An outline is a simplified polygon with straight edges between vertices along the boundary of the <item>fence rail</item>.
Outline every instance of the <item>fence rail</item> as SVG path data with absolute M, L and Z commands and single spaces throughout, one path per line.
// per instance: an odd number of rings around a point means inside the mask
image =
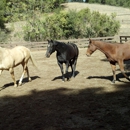
M 42 41 L 44 42 L 17 42 L 3 43 L 0 44 L 1 47 L 10 48 L 12 48 L 19 45 L 25 46 L 31 50 L 45 50 L 48 42 L 46 41 Z M 63 40 L 59 40 L 57 41 L 68 43 L 68 42 L 72 42 L 76 44 L 79 48 L 83 48 L 87 47 L 87 46 L 89 42 L 89 38 L 85 38 L 83 39 L 73 39 Z M 100 40 L 110 42 L 115 42 L 114 37 L 99 37 L 95 38 L 91 38 L 91 39 L 96 40 Z
M 120 36 L 120 43 L 122 43 L 124 42 L 122 41 L 127 42 L 129 38 L 130 41 L 130 36 Z

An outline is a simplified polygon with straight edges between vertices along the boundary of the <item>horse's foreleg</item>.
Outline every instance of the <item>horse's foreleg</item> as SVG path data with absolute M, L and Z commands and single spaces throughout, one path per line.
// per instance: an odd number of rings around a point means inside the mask
M 71 77 L 72 77 L 74 72 L 73 67 L 73 63 L 71 61 L 70 64 L 72 73 L 71 71 Z
M 11 75 L 14 82 L 14 87 L 17 87 L 17 84 L 15 79 L 14 72 L 13 68 L 10 68 L 9 71 Z
M 122 60 L 118 61 L 119 66 L 122 73 L 125 77 L 126 79 L 130 81 L 130 79 L 126 74 L 124 68 L 124 64 Z
M 116 63 L 110 62 L 113 74 L 113 78 L 112 83 L 115 83 L 116 79 Z
M 64 72 L 63 68 L 63 64 L 59 62 L 58 63 L 58 64 L 61 70 L 62 76 L 62 81 L 65 81 Z
M 69 79 L 69 78 L 67 74 L 68 74 L 69 62 L 70 61 L 67 61 L 66 66 L 66 76 L 68 81 Z

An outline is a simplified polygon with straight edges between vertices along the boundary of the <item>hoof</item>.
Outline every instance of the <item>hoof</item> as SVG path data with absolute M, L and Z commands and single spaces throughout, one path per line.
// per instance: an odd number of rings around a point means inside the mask
M 14 87 L 18 87 L 18 85 L 16 84 L 14 84 Z
M 70 81 L 71 79 L 72 78 L 67 78 L 67 81 Z
M 19 86 L 23 85 L 22 84 L 22 82 L 19 82 Z
M 62 78 L 62 82 L 65 82 L 65 78 Z
M 32 80 L 30 77 L 29 79 L 28 79 L 30 83 Z
M 65 82 L 65 80 L 62 80 L 62 82 Z
M 128 81 L 130 81 L 130 78 L 127 78 Z
M 111 84 L 115 84 L 115 80 L 114 79 L 111 83 Z

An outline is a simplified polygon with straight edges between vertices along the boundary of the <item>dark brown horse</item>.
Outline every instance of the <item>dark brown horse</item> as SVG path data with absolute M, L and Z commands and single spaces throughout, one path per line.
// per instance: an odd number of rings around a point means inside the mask
M 126 74 L 124 70 L 124 61 L 129 60 L 130 60 L 130 43 L 121 44 L 119 43 L 113 43 L 113 44 L 100 41 L 91 40 L 90 38 L 90 41 L 88 42 L 90 42 L 86 53 L 87 55 L 88 56 L 89 56 L 98 49 L 99 50 L 106 55 L 107 58 L 110 63 L 110 64 L 112 68 L 113 76 L 113 81 L 111 82 L 115 83 L 116 79 L 116 72 L 115 74 L 116 68 L 116 63 L 118 63 L 121 71 L 122 73 L 125 77 L 127 79 L 130 81 L 130 79 Z

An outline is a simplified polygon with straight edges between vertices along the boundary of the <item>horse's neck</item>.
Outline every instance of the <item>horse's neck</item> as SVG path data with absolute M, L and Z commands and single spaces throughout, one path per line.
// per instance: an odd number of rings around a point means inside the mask
M 110 43 L 100 42 L 95 42 L 94 44 L 97 48 L 99 50 L 102 52 L 106 55 L 110 55 L 111 51 L 113 47 Z
M 65 43 L 58 43 L 56 47 L 56 51 L 59 53 L 62 53 L 66 50 L 67 46 Z

